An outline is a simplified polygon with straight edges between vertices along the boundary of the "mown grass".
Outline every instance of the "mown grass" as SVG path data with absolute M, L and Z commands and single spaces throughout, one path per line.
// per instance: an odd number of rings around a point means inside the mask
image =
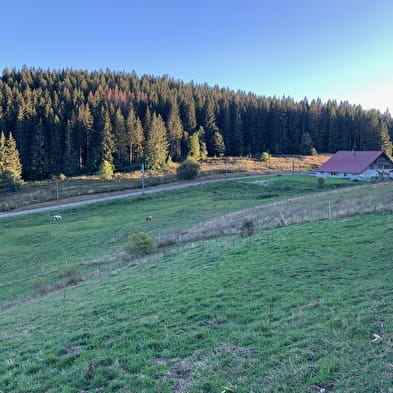
M 233 386 L 238 393 L 281 392 L 306 392 L 321 388 L 336 392 L 392 392 L 392 337 L 393 319 L 391 311 L 393 270 L 391 264 L 390 236 L 393 231 L 393 217 L 389 215 L 370 215 L 343 220 L 301 225 L 267 231 L 244 239 L 232 237 L 188 244 L 96 276 L 67 290 L 66 298 L 61 291 L 34 299 L 1 312 L 0 355 L 0 390 L 4 392 L 171 392 L 221 392 L 225 386 Z M 374 333 L 384 338 L 381 344 L 371 344 Z
M 170 231 L 178 231 L 234 211 L 262 203 L 268 202 L 271 198 L 260 198 L 266 192 L 260 184 L 244 182 L 240 180 L 205 185 L 194 188 L 149 195 L 144 198 L 138 197 L 86 206 L 78 209 L 65 209 L 58 212 L 64 217 L 61 222 L 52 221 L 50 213 L 36 214 L 0 220 L 0 234 L 2 245 L 0 252 L 0 305 L 28 295 L 34 288 L 34 280 L 41 279 L 49 288 L 62 283 L 58 278 L 69 265 L 78 265 L 81 273 L 92 272 L 104 268 L 113 261 L 112 255 L 117 253 L 124 245 L 129 235 L 135 232 L 145 231 L 157 238 Z M 315 179 L 304 176 L 297 176 L 297 190 L 284 191 L 280 184 L 294 181 L 291 176 L 279 177 L 281 182 L 274 194 L 274 199 L 284 198 L 295 193 L 318 191 Z M 146 223 L 144 219 L 148 215 L 153 215 L 153 223 Z M 336 187 L 336 182 L 332 181 L 327 187 Z M 342 181 L 338 184 L 351 184 Z

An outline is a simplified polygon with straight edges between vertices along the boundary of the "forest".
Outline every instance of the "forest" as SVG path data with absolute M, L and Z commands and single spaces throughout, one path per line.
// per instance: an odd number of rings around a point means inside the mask
M 190 156 L 198 159 L 208 156 L 247 156 L 260 157 L 263 152 L 274 154 L 304 154 L 333 153 L 339 150 L 384 150 L 388 155 L 392 154 L 393 121 L 390 114 L 374 110 L 366 110 L 346 102 L 329 101 L 325 103 L 318 99 L 297 101 L 289 97 L 269 97 L 202 84 L 188 83 L 165 76 L 138 75 L 134 72 L 55 70 L 45 70 L 25 67 L 21 69 L 4 69 L 0 81 L 0 133 L 3 141 L 0 145 L 16 146 L 21 166 L 21 175 L 24 180 L 38 180 L 61 174 L 68 176 L 97 173 L 103 164 L 110 164 L 115 171 L 127 171 L 138 168 L 143 161 L 147 169 L 155 170 L 175 162 L 180 162 Z

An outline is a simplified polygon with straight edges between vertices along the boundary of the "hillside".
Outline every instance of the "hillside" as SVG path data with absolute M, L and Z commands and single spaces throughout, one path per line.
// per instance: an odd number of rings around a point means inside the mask
M 313 177 L 274 176 L 269 191 L 265 185 L 247 179 L 150 196 L 146 199 L 136 198 L 63 211 L 63 222 L 53 222 L 46 213 L 3 220 L 0 232 L 5 245 L 0 251 L 1 298 L 0 325 L 0 390 L 13 393 L 40 392 L 152 392 L 175 393 L 220 392 L 230 387 L 237 393 L 326 391 L 359 393 L 389 391 L 392 377 L 391 352 L 393 319 L 388 310 L 393 298 L 389 290 L 392 279 L 390 237 L 393 227 L 392 215 L 381 213 L 284 226 L 256 231 L 252 236 L 240 237 L 239 232 L 206 240 L 195 240 L 161 248 L 153 255 L 139 259 L 124 259 L 122 248 L 129 234 L 143 230 L 157 238 L 171 231 L 183 232 L 247 208 L 320 192 Z M 373 191 L 377 199 L 386 194 L 385 207 L 390 209 L 392 186 L 388 182 Z M 329 179 L 325 190 L 344 190 L 350 183 Z M 143 218 L 149 213 L 154 217 L 151 223 L 146 223 Z M 373 344 L 374 333 L 383 339 L 379 344 Z M 353 193 L 339 193 L 341 201 Z M 308 204 L 321 202 L 317 194 Z
M 189 156 L 196 158 L 231 156 L 239 157 L 250 156 L 259 158 L 263 152 L 279 155 L 334 153 L 338 150 L 384 150 L 388 155 L 392 153 L 391 136 L 393 132 L 393 122 L 390 114 L 372 110 L 368 111 L 347 102 L 304 100 L 297 102 L 290 98 L 265 97 L 227 89 L 177 81 L 168 77 L 139 76 L 134 73 L 110 72 L 93 72 L 65 70 L 4 69 L 0 81 L 0 140 L 7 138 L 9 145 L 16 146 L 21 162 L 23 180 L 41 180 L 62 174 L 67 176 L 94 175 L 105 167 L 124 172 L 139 168 L 142 161 L 149 170 L 161 169 L 172 162 L 181 162 Z

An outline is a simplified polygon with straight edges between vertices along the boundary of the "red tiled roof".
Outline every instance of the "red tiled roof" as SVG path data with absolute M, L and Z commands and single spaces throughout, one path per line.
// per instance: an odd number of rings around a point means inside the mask
M 317 169 L 317 171 L 322 172 L 340 172 L 347 173 L 360 174 L 380 156 L 385 153 L 382 151 L 339 151 L 334 155 L 326 162 Z

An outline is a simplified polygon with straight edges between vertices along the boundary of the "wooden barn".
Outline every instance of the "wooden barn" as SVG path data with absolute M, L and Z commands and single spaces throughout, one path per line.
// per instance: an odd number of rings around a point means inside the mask
M 346 178 L 362 180 L 367 180 L 381 176 L 388 177 L 393 177 L 393 161 L 382 151 L 339 151 L 326 162 L 318 168 L 316 172 L 318 177 L 331 177 Z

